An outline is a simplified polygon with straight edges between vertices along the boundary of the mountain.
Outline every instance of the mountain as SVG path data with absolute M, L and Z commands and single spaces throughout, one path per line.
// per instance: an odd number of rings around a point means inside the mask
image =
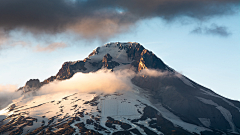
M 109 43 L 103 46 L 96 48 L 88 57 L 81 61 L 65 62 L 57 74 L 41 82 L 37 79 L 32 79 L 27 82 L 25 86 L 17 90 L 23 94 L 20 98 L 15 100 L 5 108 L 0 111 L 0 134 L 85 134 L 89 135 L 106 134 L 114 134 L 126 135 L 130 134 L 145 135 L 157 135 L 161 134 L 170 135 L 190 135 L 194 134 L 211 135 L 240 134 L 240 102 L 228 99 L 215 93 L 215 92 L 196 83 L 168 66 L 152 52 L 146 49 L 138 43 L 133 42 L 125 43 Z M 89 89 L 90 85 L 98 87 L 90 91 L 75 91 L 75 85 L 79 84 L 81 89 Z M 75 81 L 74 86 L 62 85 L 67 84 L 80 76 L 84 79 Z M 104 91 L 104 89 L 118 89 L 113 91 Z M 98 79 L 94 78 L 94 74 L 98 76 Z M 54 91 L 60 89 L 64 91 Z

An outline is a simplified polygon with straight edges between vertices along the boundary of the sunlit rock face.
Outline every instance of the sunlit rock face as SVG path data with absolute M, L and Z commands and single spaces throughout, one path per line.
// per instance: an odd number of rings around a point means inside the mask
M 131 90 L 126 91 L 122 90 L 114 93 L 107 94 L 99 92 L 91 92 L 67 93 L 68 91 L 62 95 L 58 95 L 58 93 L 52 93 L 48 95 L 36 95 L 29 100 L 26 96 L 18 102 L 14 102 L 4 109 L 0 111 L 0 134 L 98 134 L 133 134 L 144 135 L 148 134 L 155 135 L 167 134 L 180 135 L 193 135 L 191 134 L 211 135 L 240 134 L 240 102 L 231 100 L 219 95 L 208 89 L 198 84 L 169 67 L 159 58 L 152 52 L 146 49 L 138 43 L 133 42 L 123 43 L 115 42 L 117 43 L 109 43 L 95 49 L 88 57 L 83 60 L 65 62 L 55 76 L 52 76 L 42 82 L 36 79 L 29 80 L 24 87 L 20 88 L 24 93 L 30 93 L 54 81 L 64 82 L 72 79 L 76 73 L 80 72 L 85 74 L 89 73 L 93 74 L 100 70 L 105 72 L 116 73 L 122 70 L 127 70 L 132 72 L 131 77 L 126 84 L 131 84 Z M 94 85 L 98 82 L 91 82 L 90 85 Z M 119 82 L 115 81 L 113 86 Z M 100 78 L 104 79 L 105 75 Z

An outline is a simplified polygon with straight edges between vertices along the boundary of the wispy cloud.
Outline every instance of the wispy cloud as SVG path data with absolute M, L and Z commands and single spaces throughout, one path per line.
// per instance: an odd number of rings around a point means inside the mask
M 29 46 L 30 46 L 30 44 L 24 41 L 17 41 L 11 38 L 11 36 L 9 34 L 2 31 L 1 30 L 0 28 L 0 50 L 5 49 L 7 49 L 11 47 L 20 46 L 24 47 Z
M 209 27 L 197 27 L 191 31 L 191 33 L 196 34 L 201 34 L 214 35 L 223 37 L 227 37 L 231 35 L 233 33 L 229 32 L 229 31 L 227 27 L 223 26 L 219 26 L 215 24 L 213 24 Z
M 40 52 L 51 52 L 56 50 L 59 49 L 67 47 L 67 45 L 65 43 L 61 42 L 55 42 L 57 43 L 52 43 L 46 46 L 37 45 L 35 48 L 35 51 Z
M 4 108 L 5 107 L 12 102 L 12 100 L 17 98 L 21 96 L 21 93 L 19 92 L 14 92 L 17 90 L 17 86 L 15 85 L 0 85 L 0 109 Z

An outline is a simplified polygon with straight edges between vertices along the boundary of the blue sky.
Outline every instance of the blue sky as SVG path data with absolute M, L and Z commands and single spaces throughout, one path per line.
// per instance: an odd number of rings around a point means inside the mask
M 5 45 L 0 50 L 0 85 L 8 85 L 8 84 L 20 86 L 25 85 L 26 81 L 30 79 L 37 78 L 41 81 L 57 73 L 61 66 L 66 61 L 70 61 L 81 60 L 88 56 L 89 53 L 98 46 L 101 46 L 109 42 L 139 42 L 146 48 L 152 51 L 168 65 L 177 71 L 188 77 L 194 81 L 206 87 L 211 89 L 217 93 L 231 99 L 240 100 L 240 39 L 239 41 L 240 33 L 240 18 L 239 14 L 234 14 L 236 15 L 213 17 L 212 19 L 197 21 L 193 19 L 185 18 L 173 21 L 167 21 L 158 17 L 139 20 L 126 30 L 125 31 L 105 39 L 96 39 L 92 38 L 88 39 L 80 37 L 70 33 L 62 33 L 49 36 L 49 34 L 33 35 L 27 32 L 16 31 L 10 31 L 11 41 L 4 44 L 14 44 L 9 47 Z M 207 28 L 210 28 L 214 25 L 226 28 L 227 36 L 211 33 L 207 33 Z M 37 45 L 44 48 L 47 44 L 55 42 L 60 43 L 64 46 L 50 50 L 42 50 L 37 49 Z M 202 33 L 192 33 L 192 31 L 199 27 L 202 29 Z

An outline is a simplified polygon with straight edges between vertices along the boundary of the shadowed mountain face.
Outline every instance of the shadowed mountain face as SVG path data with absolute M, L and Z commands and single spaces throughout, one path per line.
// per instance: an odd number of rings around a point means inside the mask
M 42 96 L 47 100 L 37 100 L 37 97 L 33 99 L 34 105 L 29 102 L 23 103 L 14 103 L 5 108 L 5 113 L 0 114 L 0 126 L 0 134 L 73 134 L 75 133 L 88 134 L 173 134 L 177 135 L 198 134 L 208 135 L 215 134 L 240 134 L 240 102 L 227 99 L 196 83 L 167 66 L 162 60 L 138 43 L 120 43 L 110 43 L 96 49 L 86 58 L 82 61 L 69 62 L 65 62 L 57 74 L 41 82 L 36 79 L 28 81 L 25 86 L 19 89 L 26 93 L 37 90 L 37 89 L 54 81 L 62 81 L 72 78 L 74 74 L 78 72 L 87 73 L 94 72 L 105 69 L 113 72 L 126 69 L 131 69 L 136 74 L 132 77 L 131 82 L 134 86 L 133 91 L 123 92 L 117 92 L 110 94 L 78 93 L 74 93 L 71 95 L 66 95 L 61 98 L 47 97 Z M 142 74 L 149 69 L 155 72 L 146 74 Z

